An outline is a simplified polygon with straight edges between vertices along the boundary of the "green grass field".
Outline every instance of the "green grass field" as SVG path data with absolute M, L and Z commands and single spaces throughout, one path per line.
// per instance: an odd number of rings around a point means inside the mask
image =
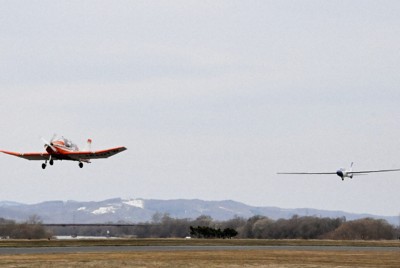
M 174 267 L 265 267 L 273 268 L 278 267 L 400 267 L 400 251 L 367 251 L 362 249 L 366 246 L 383 247 L 399 247 L 400 243 L 396 241 L 322 241 L 314 240 L 310 241 L 304 240 L 202 240 L 192 239 L 188 240 L 178 239 L 135 239 L 131 240 L 98 240 L 48 241 L 43 240 L 35 241 L 28 241 L 4 240 L 0 241 L 0 246 L 5 247 L 15 246 L 20 247 L 33 246 L 82 246 L 127 245 L 147 246 L 162 245 L 266 245 L 315 245 L 358 246 L 359 250 L 346 251 L 328 250 L 321 251 L 317 250 L 258 250 L 190 251 L 173 251 L 98 253 L 48 254 L 28 254 L 0 255 L 0 267 L 14 268 L 27 267 L 55 267 L 59 268 L 72 267 Z

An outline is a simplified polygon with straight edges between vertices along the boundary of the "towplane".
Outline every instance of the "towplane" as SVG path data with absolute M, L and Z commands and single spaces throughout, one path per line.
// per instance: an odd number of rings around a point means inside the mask
M 376 170 L 358 171 L 354 171 L 352 170 L 353 164 L 352 162 L 349 169 L 341 168 L 335 172 L 278 172 L 277 174 L 299 175 L 330 175 L 335 174 L 340 177 L 343 182 L 344 178 L 348 178 L 352 179 L 354 177 L 352 176 L 362 175 L 366 175 L 370 173 L 391 172 L 400 171 L 400 169 L 392 169 Z
M 42 138 L 42 140 L 44 143 L 45 152 L 20 153 L 0 150 L 0 152 L 29 160 L 38 160 L 45 161 L 42 165 L 42 169 L 45 169 L 48 161 L 50 165 L 53 165 L 55 160 L 62 160 L 79 161 L 79 167 L 82 168 L 84 163 L 91 163 L 90 160 L 95 159 L 102 159 L 110 157 L 128 149 L 125 147 L 117 147 L 96 151 L 91 151 L 91 146 L 92 140 L 88 138 L 86 148 L 83 150 L 79 150 L 78 146 L 71 141 L 63 137 L 59 138 L 58 139 L 55 133 L 49 142 Z

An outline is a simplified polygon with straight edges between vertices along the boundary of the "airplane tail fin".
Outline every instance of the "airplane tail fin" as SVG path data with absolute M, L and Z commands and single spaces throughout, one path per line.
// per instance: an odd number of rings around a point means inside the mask
M 91 151 L 91 148 L 92 140 L 89 138 L 87 141 L 85 148 L 85 151 Z

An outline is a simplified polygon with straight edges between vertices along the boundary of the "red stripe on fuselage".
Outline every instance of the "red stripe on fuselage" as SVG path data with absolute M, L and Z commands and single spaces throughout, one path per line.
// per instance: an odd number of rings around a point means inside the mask
M 53 147 L 57 150 L 55 151 L 49 146 L 46 147 L 46 151 L 54 158 L 57 159 L 72 160 L 76 160 L 71 158 L 67 155 L 73 152 L 78 152 L 77 150 L 73 150 L 62 145 L 64 144 L 63 142 L 59 142 L 59 144 L 57 144 L 53 143 Z

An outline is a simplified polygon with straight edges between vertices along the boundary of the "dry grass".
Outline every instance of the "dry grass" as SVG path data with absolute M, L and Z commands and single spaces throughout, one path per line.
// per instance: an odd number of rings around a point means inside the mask
M 75 267 L 104 267 L 108 268 L 139 267 L 164 267 L 168 268 L 177 267 L 208 267 L 212 268 L 223 267 L 267 267 L 271 268 L 284 267 L 400 267 L 400 250 L 378 250 L 374 251 L 363 249 L 368 246 L 377 247 L 400 247 L 400 241 L 339 241 L 307 240 L 237 240 L 169 239 L 124 239 L 120 240 L 78 240 L 66 241 L 58 240 L 54 241 L 40 240 L 33 241 L 9 240 L 0 240 L 0 247 L 23 247 L 108 246 L 116 245 L 147 246 L 180 246 L 189 245 L 193 246 L 206 245 L 255 246 L 259 245 L 264 246 L 288 245 L 303 246 L 346 246 L 359 247 L 350 251 L 338 250 L 328 247 L 324 251 L 310 249 L 298 250 L 272 249 L 258 250 L 224 250 L 212 251 L 208 250 L 188 251 L 157 251 L 147 252 L 137 251 L 127 252 L 50 254 L 26 254 L 0 255 L 0 267 L 10 268 L 35 267 L 45 268 L 50 267 L 64 268 Z
M 0 255 L 0 267 L 12 268 L 33 267 L 41 267 L 45 268 L 50 267 L 64 268 L 71 267 L 112 267 L 110 268 L 135 267 L 207 267 L 213 268 L 222 267 L 297 267 L 400 267 L 400 256 L 398 251 L 381 251 L 377 252 L 365 251 L 298 251 L 276 250 L 251 250 L 247 251 L 182 251 L 160 252 L 98 253 L 54 254 L 5 255 Z

